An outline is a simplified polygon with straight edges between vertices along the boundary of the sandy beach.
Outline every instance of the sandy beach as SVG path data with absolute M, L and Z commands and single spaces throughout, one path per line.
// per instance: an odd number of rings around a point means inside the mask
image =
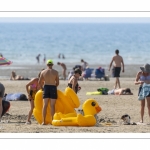
M 100 87 L 105 87 L 111 90 L 114 85 L 115 79 L 111 77 L 109 71 L 108 73 L 107 69 L 105 65 L 106 70 L 106 74 L 110 77 L 110 81 L 79 81 L 79 85 L 80 85 L 82 89 L 78 94 L 79 99 L 81 104 L 80 109 L 84 101 L 90 98 L 94 99 L 98 102 L 102 109 L 102 110 L 98 115 L 98 119 L 99 121 L 97 125 L 92 127 L 71 127 L 67 126 L 63 127 L 58 127 L 50 125 L 43 126 L 38 124 L 33 115 L 32 118 L 32 125 L 25 125 L 25 123 L 30 106 L 28 101 L 11 101 L 11 106 L 7 114 L 4 115 L 0 124 L 0 132 L 3 133 L 62 133 L 119 133 L 149 133 L 149 125 L 147 125 L 150 121 L 148 115 L 147 107 L 145 107 L 145 111 L 144 122 L 146 124 L 137 125 L 123 125 L 122 123 L 121 116 L 125 114 L 129 114 L 131 118 L 131 122 L 140 122 L 140 102 L 137 100 L 138 86 L 134 85 L 135 76 L 141 65 L 126 65 L 125 73 L 121 73 L 120 83 L 121 81 L 121 87 L 129 87 L 133 93 L 133 95 L 124 96 L 124 95 L 117 96 L 113 95 L 86 95 L 86 92 L 90 92 L 95 91 Z M 25 86 L 28 81 L 13 81 L 9 80 L 9 76 L 12 70 L 15 70 L 17 74 L 22 75 L 26 77 L 33 78 L 31 77 L 37 76 L 38 72 L 43 68 L 46 68 L 45 65 L 25 66 L 22 67 L 18 65 L 10 65 L 12 66 L 0 67 L 0 82 L 4 84 L 6 89 L 4 93 L 10 93 L 21 92 L 26 94 Z M 67 85 L 67 81 L 60 80 L 60 84 L 58 88 L 59 90 L 64 91 Z M 105 122 L 109 122 L 112 124 L 109 126 L 104 126 L 100 124 L 102 119 Z M 58 65 L 53 67 L 61 72 L 61 68 L 58 68 Z M 71 64 L 68 68 L 72 68 Z

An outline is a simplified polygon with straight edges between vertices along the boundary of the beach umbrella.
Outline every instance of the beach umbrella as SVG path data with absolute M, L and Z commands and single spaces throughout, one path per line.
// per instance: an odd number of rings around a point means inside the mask
M 0 66 L 9 65 L 13 63 L 9 60 L 5 58 L 0 56 Z

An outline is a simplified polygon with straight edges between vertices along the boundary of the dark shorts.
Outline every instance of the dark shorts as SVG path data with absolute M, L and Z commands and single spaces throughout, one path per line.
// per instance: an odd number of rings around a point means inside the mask
M 57 87 L 54 85 L 44 85 L 43 98 L 57 99 Z
M 10 107 L 10 102 L 6 101 L 4 101 L 3 99 L 2 104 L 3 109 L 1 117 L 7 112 Z
M 5 90 L 5 89 L 4 85 L 0 83 L 0 97 L 3 98 Z
M 112 70 L 112 76 L 115 77 L 120 77 L 120 75 L 121 67 L 114 67 Z
M 138 97 L 142 88 L 142 86 L 139 87 L 138 95 Z M 145 97 L 150 97 L 150 91 L 149 94 Z

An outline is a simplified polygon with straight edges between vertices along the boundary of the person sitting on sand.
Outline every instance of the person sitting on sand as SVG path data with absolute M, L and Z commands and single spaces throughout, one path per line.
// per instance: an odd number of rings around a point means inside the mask
M 79 77 L 81 76 L 82 72 L 79 68 L 76 68 L 74 71 L 74 75 L 70 77 L 68 84 L 68 87 L 72 88 L 76 94 L 77 94 L 77 93 L 80 89 L 78 82 Z
M 131 88 L 119 88 L 121 89 L 116 89 L 110 90 L 109 89 L 108 94 L 113 95 L 133 95 L 133 94 L 130 89 Z
M 38 77 L 36 78 L 31 79 L 26 85 L 26 90 L 28 95 L 28 99 L 30 102 L 30 107 L 31 105 L 30 110 L 28 114 L 28 117 L 26 123 L 27 124 L 31 124 L 31 121 L 30 121 L 32 113 L 33 113 L 34 106 L 34 102 L 35 96 L 38 91 L 39 89 L 40 91 L 40 87 L 38 83 L 40 77 L 41 71 L 38 75 Z
M 30 80 L 29 78 L 25 78 L 22 76 L 18 75 L 17 76 L 15 71 L 12 71 L 10 80 Z

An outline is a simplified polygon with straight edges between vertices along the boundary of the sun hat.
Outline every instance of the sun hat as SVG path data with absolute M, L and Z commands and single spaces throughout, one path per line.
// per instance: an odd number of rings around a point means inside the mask
M 150 73 L 150 64 L 146 64 L 142 67 L 139 68 L 144 72 Z
M 50 58 L 48 61 L 47 59 L 47 64 L 49 65 L 53 64 L 53 62 Z
M 146 64 L 143 66 L 139 68 L 144 72 L 150 73 L 150 64 Z

